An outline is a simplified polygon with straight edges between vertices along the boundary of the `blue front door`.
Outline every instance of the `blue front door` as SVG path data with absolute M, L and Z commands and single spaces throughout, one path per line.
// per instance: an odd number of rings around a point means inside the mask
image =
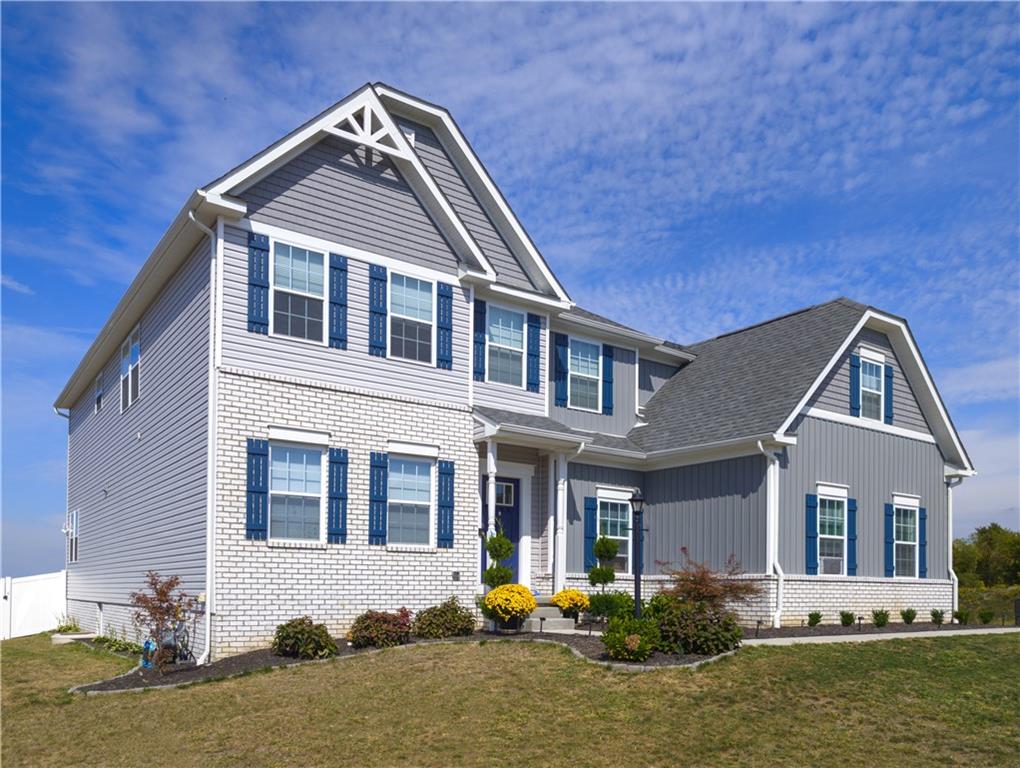
M 497 531 L 501 531 L 514 545 L 513 555 L 502 563 L 512 570 L 514 583 L 520 582 L 518 553 L 520 533 L 520 479 L 496 477 L 496 507 L 494 523 Z M 483 526 L 488 530 L 489 520 L 487 485 L 487 476 L 482 476 Z M 481 563 L 482 573 L 488 566 L 488 557 L 483 544 Z

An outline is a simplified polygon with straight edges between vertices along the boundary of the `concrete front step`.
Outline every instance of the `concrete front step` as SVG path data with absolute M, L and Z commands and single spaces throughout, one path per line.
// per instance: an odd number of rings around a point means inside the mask
M 525 621 L 522 630 L 531 632 L 572 630 L 576 627 L 573 619 L 565 618 L 561 616 L 553 618 L 547 618 L 543 621 L 534 614 Z
M 532 612 L 531 617 L 536 618 L 543 617 L 547 619 L 562 618 L 562 613 L 558 607 L 550 605 L 540 605 L 536 610 Z

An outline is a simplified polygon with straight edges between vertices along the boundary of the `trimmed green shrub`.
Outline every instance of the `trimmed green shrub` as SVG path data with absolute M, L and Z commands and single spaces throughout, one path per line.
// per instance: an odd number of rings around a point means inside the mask
M 932 609 L 930 612 L 931 622 L 936 625 L 942 625 L 944 621 L 944 611 L 936 609 Z
M 604 593 L 606 585 L 615 581 L 616 574 L 611 564 L 613 560 L 617 555 L 619 550 L 618 542 L 603 536 L 598 538 L 593 545 L 593 552 L 599 564 L 589 570 L 588 575 L 590 584 L 595 587 L 600 587 Z
M 889 620 L 889 612 L 885 610 L 872 610 L 872 619 L 874 626 L 881 628 L 887 625 Z
M 337 652 L 337 645 L 324 624 L 314 624 L 309 616 L 293 619 L 277 627 L 272 645 L 272 651 L 278 655 L 310 659 L 333 657 Z
M 593 545 L 593 553 L 600 564 L 605 565 L 612 562 L 619 553 L 619 542 L 604 536 L 598 538 Z
M 995 616 L 994 610 L 990 609 L 983 609 L 978 612 L 978 617 L 981 623 L 986 625 L 991 623 Z
M 501 585 L 512 583 L 513 579 L 513 573 L 512 569 L 506 566 L 498 565 L 494 565 L 487 568 L 483 574 L 482 580 L 485 585 L 493 589 Z
M 817 611 L 813 611 L 808 614 L 808 620 L 807 622 L 809 627 L 814 627 L 821 623 L 822 617 L 822 613 Z
M 917 614 L 916 610 L 909 608 L 900 611 L 900 616 L 904 624 L 911 625 L 915 619 Z
M 355 647 L 390 647 L 405 644 L 410 641 L 411 629 L 411 612 L 406 608 L 400 608 L 396 613 L 368 610 L 356 618 L 348 635 L 349 639 Z
M 590 585 L 600 587 L 604 590 L 606 585 L 615 581 L 615 572 L 612 567 L 604 566 L 596 566 L 589 570 L 588 576 Z
M 657 622 L 660 636 L 659 649 L 665 653 L 683 654 L 716 655 L 738 647 L 743 634 L 734 614 L 703 603 L 684 602 L 669 594 L 661 593 L 650 600 L 646 613 L 647 617 Z
M 502 561 L 507 559 L 513 554 L 514 546 L 510 539 L 500 529 L 495 534 L 486 538 L 485 546 L 491 564 L 483 574 L 482 580 L 485 585 L 493 589 L 499 586 L 510 583 L 514 580 L 512 568 L 502 565 Z
M 608 655 L 614 660 L 636 662 L 645 661 L 658 646 L 660 641 L 658 624 L 652 618 L 637 619 L 633 617 L 617 617 L 610 620 L 602 638 Z
M 616 617 L 633 616 L 635 606 L 633 596 L 628 593 L 620 591 L 597 593 L 589 596 L 590 603 L 589 612 L 593 617 L 603 617 L 608 619 Z
M 961 625 L 966 625 L 970 623 L 971 614 L 969 610 L 958 610 L 953 612 L 953 618 Z
M 854 612 L 850 611 L 840 611 L 840 622 L 843 627 L 849 627 L 853 625 L 855 620 L 855 616 Z
M 412 627 L 413 632 L 416 636 L 424 638 L 442 638 L 456 636 L 467 636 L 473 634 L 475 627 L 475 616 L 468 608 L 461 606 L 455 597 L 451 597 L 440 605 L 422 610 L 415 616 Z

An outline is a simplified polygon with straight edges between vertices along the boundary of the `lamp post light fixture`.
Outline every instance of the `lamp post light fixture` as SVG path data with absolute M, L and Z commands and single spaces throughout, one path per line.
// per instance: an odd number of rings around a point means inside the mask
M 637 488 L 630 499 L 633 518 L 632 530 L 637 535 L 632 537 L 633 545 L 634 594 L 635 602 L 635 618 L 640 619 L 642 614 L 641 593 L 641 579 L 643 568 L 643 527 L 642 518 L 644 503 L 644 499 L 641 489 Z

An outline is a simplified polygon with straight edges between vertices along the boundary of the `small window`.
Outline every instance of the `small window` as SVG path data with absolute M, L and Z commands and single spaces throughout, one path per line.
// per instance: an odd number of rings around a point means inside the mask
M 513 506 L 515 502 L 514 497 L 514 484 L 506 482 L 496 482 L 496 506 Z
M 121 411 L 125 410 L 138 399 L 140 390 L 140 332 L 137 326 L 121 346 L 121 371 L 120 378 L 121 400 Z
M 94 412 L 98 413 L 102 410 L 104 390 L 103 377 L 101 372 L 96 378 L 94 384 Z
M 323 499 L 323 449 L 276 444 L 271 444 L 269 539 L 321 541 Z
M 78 561 L 78 549 L 79 535 L 78 531 L 79 525 L 79 514 L 78 510 L 74 510 L 69 513 L 67 536 L 67 559 L 68 563 L 74 563 Z
M 894 575 L 901 577 L 916 577 L 918 560 L 917 555 L 917 547 L 918 529 L 917 522 L 918 510 L 914 508 L 895 506 L 894 511 L 894 524 L 895 568 Z
M 487 314 L 487 347 L 488 362 L 487 369 L 489 381 L 521 387 L 523 383 L 524 331 L 524 314 L 490 305 Z
M 390 457 L 389 461 L 387 519 L 388 528 L 387 542 L 395 544 L 428 545 L 431 540 L 432 494 L 432 461 Z
M 421 362 L 432 363 L 433 347 L 433 286 L 430 282 L 394 273 L 391 276 L 391 295 L 390 342 L 391 356 Z
M 599 535 L 615 540 L 619 546 L 618 553 L 612 564 L 614 571 L 622 573 L 629 573 L 630 550 L 631 512 L 630 502 L 600 498 L 598 502 L 598 525 Z
M 601 350 L 600 345 L 571 338 L 569 342 L 569 407 L 592 411 L 599 411 L 600 387 L 600 360 Z
M 882 421 L 883 376 L 883 366 L 879 363 L 866 359 L 861 359 L 861 414 L 863 418 Z
M 273 287 L 273 334 L 322 342 L 324 337 L 324 257 L 321 253 L 278 242 L 274 243 Z
M 818 507 L 819 559 L 820 573 L 828 575 L 843 575 L 845 571 L 845 552 L 846 540 L 845 523 L 846 501 L 843 499 L 820 497 Z

